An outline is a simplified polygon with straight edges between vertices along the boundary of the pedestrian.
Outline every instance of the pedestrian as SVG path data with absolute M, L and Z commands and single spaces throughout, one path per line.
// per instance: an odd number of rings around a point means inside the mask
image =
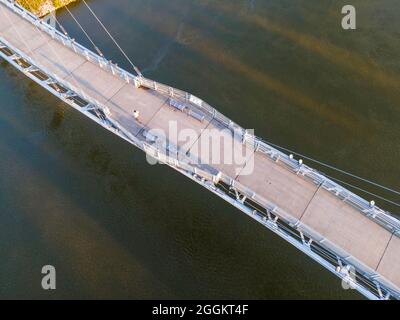
M 137 122 L 139 120 L 140 112 L 138 110 L 134 110 L 133 113 L 134 118 Z

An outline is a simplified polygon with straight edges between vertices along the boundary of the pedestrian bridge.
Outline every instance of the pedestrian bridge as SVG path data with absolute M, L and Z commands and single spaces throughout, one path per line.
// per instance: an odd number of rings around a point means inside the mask
M 0 55 L 12 65 L 38 84 L 103 127 L 144 151 L 152 158 L 168 165 L 230 203 L 293 245 L 370 299 L 400 299 L 400 221 L 370 202 L 365 200 L 298 160 L 281 152 L 245 130 L 200 99 L 190 94 L 145 78 L 138 70 L 135 76 L 76 42 L 10 0 L 0 0 Z M 214 155 L 202 152 L 200 143 L 205 132 L 210 132 L 212 152 L 222 152 L 230 145 L 234 156 L 238 155 L 242 162 L 222 161 L 214 163 L 205 158 Z M 195 138 L 191 143 L 167 138 L 178 134 L 185 130 L 195 134 Z M 161 137 L 155 132 L 164 132 L 166 137 L 160 145 Z M 138 111 L 138 117 L 133 117 L 133 110 Z

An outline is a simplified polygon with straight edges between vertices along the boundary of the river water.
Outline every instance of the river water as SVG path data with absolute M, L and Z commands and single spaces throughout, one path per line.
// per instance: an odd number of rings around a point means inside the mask
M 5 63 L 0 64 L 0 298 L 158 298 L 359 299 L 357 292 L 342 289 L 339 280 L 291 246 L 234 208 L 174 171 L 163 166 L 148 166 L 143 153 L 102 129 L 46 92 Z M 146 76 L 191 92 L 200 97 L 246 128 L 254 128 L 258 136 L 399 190 L 400 78 L 400 6 L 397 0 L 351 0 L 357 11 L 357 30 L 345 31 L 341 28 L 341 7 L 349 1 L 291 0 L 91 0 L 90 4 L 132 59 L 144 72 Z M 127 63 L 81 2 L 69 7 L 107 57 L 127 68 Z M 57 289 L 52 292 L 41 290 L 41 267 L 46 264 L 55 265 L 57 272 Z M 73 37 L 91 47 L 65 9 L 58 13 L 59 19 Z M 387 192 L 358 184 L 394 201 L 400 200 Z M 395 211 L 396 207 L 377 201 L 384 208 Z M 336 176 L 352 183 L 356 182 L 343 176 Z

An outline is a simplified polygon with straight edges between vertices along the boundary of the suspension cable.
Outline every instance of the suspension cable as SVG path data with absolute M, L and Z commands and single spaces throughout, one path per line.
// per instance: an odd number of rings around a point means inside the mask
M 400 203 L 398 203 L 383 197 L 374 193 L 368 191 L 364 189 L 347 182 L 344 181 L 333 177 L 325 174 L 323 175 L 326 176 L 326 177 L 337 182 L 348 186 L 367 194 L 371 195 L 395 206 L 400 207 Z
M 391 188 L 382 185 L 367 179 L 361 177 L 344 170 L 338 168 L 328 164 L 312 158 L 304 155 L 295 151 L 289 149 L 272 143 L 264 140 L 261 140 L 264 142 L 272 146 L 285 151 L 299 156 L 303 158 L 323 166 L 341 173 L 364 182 L 383 189 L 387 191 L 391 192 L 397 195 L 400 195 L 400 192 Z
M 90 42 L 97 52 L 101 57 L 104 57 L 103 53 L 101 51 L 98 47 L 94 42 L 93 40 L 86 31 L 77 19 L 68 8 L 66 5 L 65 8 L 68 12 L 79 27 Z
M 94 17 L 102 27 L 107 34 L 117 47 L 119 50 L 127 60 L 132 67 L 134 69 L 138 76 L 142 77 L 143 76 L 140 70 L 136 67 L 128 56 L 115 39 L 107 28 L 102 22 L 100 19 L 88 4 L 85 0 L 82 0 L 85 5 Z
M 63 33 L 64 33 L 65 36 L 69 36 L 68 33 L 61 23 L 60 23 L 56 17 L 55 15 L 54 18 L 57 25 L 58 23 L 58 25 Z

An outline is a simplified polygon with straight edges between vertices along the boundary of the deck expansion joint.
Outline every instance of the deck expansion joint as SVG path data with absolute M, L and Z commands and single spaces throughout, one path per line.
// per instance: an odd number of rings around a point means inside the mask
M 140 130 L 139 131 L 135 136 L 137 136 L 144 131 L 148 129 L 147 128 L 148 125 L 155 117 L 166 104 L 167 100 L 167 98 L 153 114 L 150 118 L 146 123 L 143 123 L 144 127 Z M 140 89 L 141 88 L 137 89 L 140 90 Z
M 315 198 L 315 197 L 321 188 L 322 186 L 322 184 L 319 184 L 318 188 L 316 190 L 313 195 L 311 199 L 308 203 L 306 207 L 302 213 L 298 220 L 301 221 L 304 215 L 307 211 L 311 204 Z
M 386 253 L 391 241 L 393 237 L 394 235 L 395 237 L 395 233 L 393 232 L 387 243 L 383 253 L 375 269 L 376 272 L 378 270 L 381 263 Z

